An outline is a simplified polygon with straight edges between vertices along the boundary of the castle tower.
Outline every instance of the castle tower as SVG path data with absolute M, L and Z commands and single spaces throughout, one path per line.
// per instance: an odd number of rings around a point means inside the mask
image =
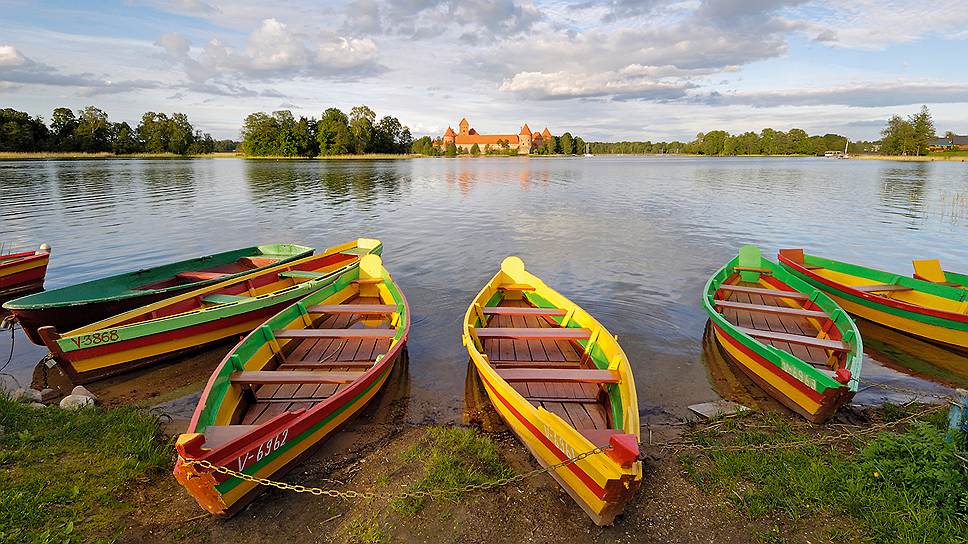
M 466 118 L 462 118 L 459 124 L 459 133 L 461 136 L 465 136 L 469 135 L 469 124 Z
M 519 154 L 530 154 L 532 147 L 532 133 L 526 122 L 522 127 L 519 133 Z
M 449 126 L 443 137 L 443 144 L 445 147 L 450 144 L 455 142 L 455 137 L 456 135 L 452 128 Z
M 551 139 L 552 135 L 547 127 L 545 127 L 541 134 L 542 134 L 543 139 L 548 140 L 546 139 Z

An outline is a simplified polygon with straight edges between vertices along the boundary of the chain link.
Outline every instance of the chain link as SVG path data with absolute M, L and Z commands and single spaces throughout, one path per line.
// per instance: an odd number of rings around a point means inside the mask
M 930 398 L 942 400 L 950 400 L 952 396 L 938 394 L 928 393 L 908 388 L 879 383 L 869 383 L 865 389 L 872 388 L 882 389 L 883 390 L 912 396 L 916 398 Z
M 456 488 L 395 492 L 378 492 L 326 489 L 286 483 L 253 476 L 201 459 L 182 459 L 185 464 L 192 466 L 198 466 L 218 473 L 261 485 L 301 493 L 345 499 L 386 499 L 429 498 L 452 497 L 472 491 L 482 491 L 505 486 L 525 480 L 544 473 L 550 472 L 608 450 L 611 446 L 602 446 L 564 460 L 558 463 L 511 476 L 481 483 L 467 485 Z
M 496 480 L 453 488 L 395 492 L 378 492 L 329 489 L 292 484 L 254 476 L 219 465 L 203 459 L 182 459 L 183 463 L 253 483 L 282 490 L 343 499 L 397 499 L 455 497 L 464 493 L 488 490 L 517 483 L 545 473 L 549 473 L 563 467 L 608 450 L 611 446 L 601 446 L 554 464 Z M 739 451 L 762 451 L 795 448 L 805 446 L 832 443 L 857 437 L 867 436 L 902 425 L 944 409 L 943 405 L 923 410 L 893 421 L 879 424 L 857 431 L 846 431 L 836 434 L 795 441 L 746 445 L 706 445 L 693 442 L 641 443 L 640 447 L 675 450 L 712 451 L 730 452 Z

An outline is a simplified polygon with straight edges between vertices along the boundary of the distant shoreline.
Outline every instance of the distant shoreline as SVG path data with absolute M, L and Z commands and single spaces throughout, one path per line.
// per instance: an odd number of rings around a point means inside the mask
M 356 154 L 317 156 L 312 158 L 304 157 L 270 156 L 250 156 L 234 152 L 222 152 L 193 155 L 179 155 L 171 153 L 141 153 L 120 155 L 108 152 L 93 153 L 73 152 L 0 152 L 0 160 L 79 159 L 223 159 L 228 158 L 256 160 L 397 160 L 419 158 L 439 158 L 418 154 Z M 889 155 L 851 155 L 845 158 L 852 160 L 873 160 L 915 162 L 968 162 L 968 156 L 962 155 L 895 156 Z M 770 155 L 762 154 L 740 155 L 708 155 L 679 153 L 673 154 L 602 153 L 594 156 L 605 157 L 698 157 L 721 158 L 749 157 L 768 158 L 792 158 L 815 157 L 814 155 Z M 557 157 L 581 157 L 581 155 L 521 155 L 512 157 L 552 158 Z M 476 156 L 461 155 L 456 158 L 491 158 L 499 156 L 484 155 Z

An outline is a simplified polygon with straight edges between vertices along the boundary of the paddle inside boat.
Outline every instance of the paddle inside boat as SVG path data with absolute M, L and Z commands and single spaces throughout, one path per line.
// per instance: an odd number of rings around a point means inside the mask
M 807 254 L 801 249 L 782 249 L 779 254 L 779 262 L 794 275 L 826 293 L 848 312 L 881 325 L 962 351 L 968 350 L 968 289 L 914 278 Z M 937 270 L 920 269 L 926 276 L 937 280 Z
M 27 292 L 38 290 L 43 288 L 45 277 L 50 255 L 50 247 L 43 243 L 38 250 L 4 254 L 0 254 L 0 297 L 4 298 Z
M 387 380 L 406 343 L 410 322 L 406 299 L 376 255 L 364 255 L 359 266 L 340 274 L 333 282 L 276 314 L 238 344 L 220 364 L 205 387 L 186 433 L 179 436 L 175 445 L 179 457 L 173 474 L 206 511 L 223 516 L 233 514 L 262 490 L 262 486 L 204 468 L 190 461 L 202 460 L 259 478 L 278 478 L 367 404 Z
M 635 386 L 628 360 L 614 336 L 585 311 L 527 271 L 521 259 L 509 256 L 502 262 L 500 270 L 475 297 L 465 316 L 462 338 L 494 408 L 544 467 L 602 447 L 607 449 L 549 472 L 597 525 L 610 525 L 631 497 L 642 479 L 642 465 L 639 458 L 639 420 Z
M 383 246 L 378 240 L 360 239 L 325 250 L 322 254 L 282 264 L 162 300 L 62 334 L 51 327 L 42 327 L 37 331 L 59 365 L 74 383 L 86 383 L 138 367 L 164 360 L 224 339 L 247 333 L 284 307 L 330 283 L 340 274 L 358 265 L 361 255 L 380 252 Z
M 43 326 L 52 326 L 62 331 L 75 329 L 132 309 L 182 293 L 248 274 L 311 255 L 315 248 L 282 243 L 256 246 L 191 259 L 81 283 L 26 296 L 8 302 L 2 306 L 14 315 L 31 341 L 39 345 L 44 344 L 36 330 Z
M 710 318 L 718 342 L 741 371 L 777 400 L 814 423 L 824 422 L 854 396 L 858 388 L 863 358 L 862 340 L 852 319 L 830 298 L 761 255 L 757 247 L 747 245 L 708 281 L 703 292 L 703 305 Z

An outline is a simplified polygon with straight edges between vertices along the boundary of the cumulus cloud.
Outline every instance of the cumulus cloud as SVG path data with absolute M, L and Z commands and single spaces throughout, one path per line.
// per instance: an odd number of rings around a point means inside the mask
M 647 100 L 669 100 L 681 98 L 686 95 L 686 90 L 696 85 L 683 81 L 667 81 L 662 79 L 664 73 L 680 71 L 671 67 L 649 67 L 638 65 L 631 65 L 621 70 L 598 73 L 577 77 L 571 73 L 563 71 L 549 73 L 543 72 L 521 72 L 502 82 L 500 90 L 519 94 L 527 98 L 543 100 L 554 99 L 615 97 L 628 100 L 634 99 Z
M 957 103 L 968 102 L 968 84 L 931 83 L 927 82 L 873 82 L 867 83 L 816 89 L 771 91 L 765 92 L 730 93 L 726 94 L 714 93 L 699 97 L 699 101 L 714 105 L 746 105 L 756 107 L 798 106 L 837 105 L 859 107 L 877 107 L 896 106 L 929 103 Z
M 532 3 L 519 0 L 355 0 L 346 7 L 346 28 L 368 34 L 375 34 L 387 32 L 415 39 L 430 39 L 449 33 L 460 36 L 467 41 L 477 41 L 482 37 L 506 37 L 528 31 L 544 17 L 540 10 Z
M 7 89 L 13 89 L 25 85 L 39 85 L 77 88 L 80 94 L 88 95 L 127 92 L 132 90 L 158 88 L 162 85 L 159 81 L 145 80 L 127 80 L 113 81 L 109 78 L 91 73 L 66 73 L 52 66 L 31 59 L 25 56 L 12 45 L 0 45 L 0 84 Z
M 162 35 L 156 43 L 173 62 L 181 64 L 192 81 L 199 83 L 230 78 L 250 80 L 271 80 L 296 76 L 350 79 L 381 73 L 385 68 L 377 62 L 378 48 L 373 39 L 346 37 L 324 32 L 310 35 L 294 31 L 278 19 L 270 18 L 264 20 L 249 36 L 243 48 L 230 46 L 215 38 L 204 45 L 196 55 L 192 53 L 190 40 L 183 35 L 170 33 Z

